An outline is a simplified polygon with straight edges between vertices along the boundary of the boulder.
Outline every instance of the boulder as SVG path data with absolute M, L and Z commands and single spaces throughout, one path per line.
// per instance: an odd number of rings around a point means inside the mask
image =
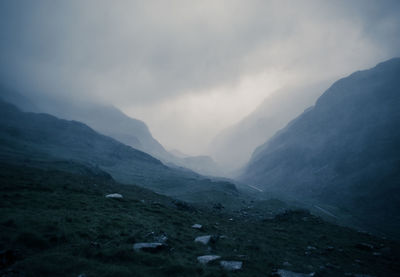
M 211 238 L 211 235 L 204 235 L 206 236 L 202 236 L 196 237 L 194 241 L 197 242 L 201 243 L 205 245 L 206 245 L 210 242 Z
M 220 264 L 221 265 L 223 269 L 230 271 L 236 271 L 241 269 L 243 264 L 243 262 L 241 261 L 221 261 Z
M 197 257 L 197 261 L 202 264 L 206 264 L 210 262 L 221 258 L 220 256 L 216 255 L 203 255 L 205 256 L 201 256 Z
M 139 251 L 154 252 L 152 253 L 157 252 L 164 249 L 166 246 L 165 244 L 157 242 L 144 242 L 140 243 L 135 243 L 133 246 L 134 251 L 138 252 Z
M 124 197 L 120 194 L 116 193 L 112 194 L 109 194 L 104 197 L 109 198 L 113 198 L 120 199 Z

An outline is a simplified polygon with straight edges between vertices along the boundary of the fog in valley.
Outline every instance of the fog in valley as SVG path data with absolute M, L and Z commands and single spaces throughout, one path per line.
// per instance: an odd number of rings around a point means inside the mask
M 62 277 L 187 276 L 195 277 L 216 276 L 232 277 L 265 276 L 277 277 L 333 276 L 367 277 L 400 275 L 400 0 L 207 0 L 203 1 L 121 0 L 1 0 L 0 5 L 0 277 L 58 276 Z
M 209 155 L 228 172 L 243 166 L 255 148 L 309 106 L 336 80 L 360 69 L 372 67 L 378 62 L 399 55 L 399 3 L 395 1 L 337 1 L 326 3 L 319 1 L 204 1 L 196 3 L 181 1 L 154 1 L 145 4 L 132 1 L 66 1 L 55 3 L 51 1 L 2 1 L 1 6 L 0 31 L 3 38 L 0 44 L 0 76 L 2 86 L 23 94 L 39 109 L 64 118 L 83 119 L 76 109 L 90 109 L 84 105 L 114 106 L 130 117 L 143 121 L 155 139 L 168 150 L 176 149 L 189 156 Z M 244 146 L 242 151 L 228 151 L 221 145 L 221 140 L 237 140 L 232 147 Z M 260 135 L 259 128 L 244 127 L 243 124 L 261 124 L 264 130 Z M 235 128 L 247 128 L 243 135 L 233 132 Z M 236 138 L 227 138 L 231 134 Z

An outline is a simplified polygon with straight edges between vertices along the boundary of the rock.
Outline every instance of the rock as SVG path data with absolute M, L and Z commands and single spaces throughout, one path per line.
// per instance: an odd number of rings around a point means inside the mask
M 382 256 L 382 253 L 378 252 L 373 252 L 373 256 Z
M 86 274 L 82 273 L 83 274 L 79 274 L 78 277 L 86 277 Z
M 366 250 L 369 251 L 374 249 L 374 246 L 370 244 L 366 243 L 359 243 L 355 245 L 355 247 L 362 250 Z
M 289 267 L 293 265 L 287 261 L 285 261 L 282 265 L 286 267 Z
M 310 250 L 315 250 L 318 248 L 311 246 L 307 246 L 307 249 Z
M 109 198 L 111 198 L 120 199 L 124 197 L 120 194 L 116 193 L 112 194 L 109 194 L 104 197 Z
M 221 265 L 223 269 L 230 271 L 236 271 L 241 269 L 242 267 L 243 262 L 241 261 L 221 261 L 220 264 Z
M 327 268 L 339 270 L 340 268 L 340 266 L 330 263 L 327 263 L 326 266 Z
M 197 242 L 201 243 L 205 245 L 206 245 L 210 242 L 211 238 L 211 235 L 205 235 L 207 236 L 202 236 L 196 237 L 194 241 Z
M 202 225 L 200 224 L 194 224 L 193 226 L 192 224 L 192 228 L 197 229 L 202 229 Z
M 205 256 L 201 256 L 197 257 L 197 261 L 202 264 L 206 264 L 210 262 L 221 258 L 220 256 L 216 255 L 203 255 Z
M 280 269 L 272 276 L 289 277 L 305 277 L 314 276 L 314 273 L 307 274 L 303 273 L 298 273 L 282 269 Z
M 146 242 L 142 243 L 135 243 L 133 246 L 134 251 L 138 252 L 139 251 L 154 252 L 152 253 L 157 252 L 166 248 L 166 245 L 164 243 L 156 242 Z

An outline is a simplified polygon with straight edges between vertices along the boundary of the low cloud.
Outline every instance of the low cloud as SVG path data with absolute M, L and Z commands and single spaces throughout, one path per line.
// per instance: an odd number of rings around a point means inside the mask
M 1 82 L 22 91 L 37 92 L 70 97 L 78 100 L 87 99 L 114 104 L 130 114 L 145 121 L 160 140 L 169 146 L 198 154 L 219 130 L 239 120 L 254 109 L 253 104 L 260 102 L 274 90 L 288 85 L 293 86 L 322 80 L 339 78 L 356 70 L 372 66 L 378 62 L 400 54 L 400 5 L 397 1 L 165 1 L 0 1 L 0 74 Z M 202 134 L 206 134 L 207 139 L 197 139 Z

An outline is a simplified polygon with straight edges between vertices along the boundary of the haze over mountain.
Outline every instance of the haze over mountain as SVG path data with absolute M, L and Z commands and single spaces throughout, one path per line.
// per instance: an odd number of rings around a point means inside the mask
M 51 114 L 64 119 L 80 121 L 88 125 L 99 133 L 109 136 L 129 146 L 147 153 L 168 164 L 185 167 L 201 174 L 210 175 L 220 175 L 221 171 L 212 159 L 203 156 L 195 157 L 187 157 L 183 158 L 176 156 L 165 150 L 163 146 L 153 137 L 145 123 L 139 120 L 129 117 L 117 108 L 100 103 L 83 101 L 84 102 L 75 102 L 66 97 L 60 98 L 56 98 L 42 94 L 35 94 L 34 98 L 30 100 L 30 95 L 25 95 L 4 87 L 0 87 L 0 98 L 16 105 L 22 110 L 32 112 L 42 112 Z
M 273 135 L 280 129 L 284 127 L 287 123 L 314 103 L 316 99 L 320 96 L 322 91 L 328 87 L 329 82 L 325 81 L 317 84 L 309 85 L 302 87 L 295 87 L 279 90 L 275 92 L 268 97 L 249 115 L 236 124 L 224 130 L 215 137 L 209 146 L 209 151 L 214 159 L 229 172 L 233 175 L 250 160 L 251 155 L 256 147 L 263 143 Z
M 400 55 L 400 2 L 396 0 L 300 1 L 281 0 L 217 1 L 202 1 L 194 3 L 187 1 L 93 1 L 5 0 L 0 2 L 0 83 L 18 91 L 32 94 L 43 93 L 55 98 L 71 99 L 75 102 L 93 102 L 116 107 L 130 117 L 145 122 L 154 137 L 167 149 L 177 149 L 192 156 L 213 154 L 207 152 L 210 141 L 222 130 L 238 122 L 253 111 L 274 91 L 285 88 L 303 87 L 326 80 L 336 80 L 361 68 L 370 67 L 383 60 Z
M 210 192 L 215 195 L 222 194 L 231 194 L 236 195 L 237 191 L 234 185 L 227 182 L 214 181 L 187 170 L 174 169 L 166 166 L 152 156 L 121 143 L 109 137 L 99 134 L 81 122 L 63 120 L 47 114 L 42 114 L 22 112 L 12 105 L 1 100 L 0 117 L 0 156 L 2 161 L 19 165 L 35 163 L 51 163 L 72 161 L 94 168 L 98 168 L 108 173 L 120 183 L 135 184 L 152 189 L 157 192 L 183 199 L 201 200 L 192 196 L 198 193 Z
M 371 69 L 357 72 L 334 83 L 317 101 L 315 105 L 307 110 L 255 150 L 249 163 L 240 179 L 261 189 L 267 194 L 300 201 L 330 205 L 344 209 L 381 230 L 397 233 L 400 228 L 400 151 L 400 57 L 382 63 Z

